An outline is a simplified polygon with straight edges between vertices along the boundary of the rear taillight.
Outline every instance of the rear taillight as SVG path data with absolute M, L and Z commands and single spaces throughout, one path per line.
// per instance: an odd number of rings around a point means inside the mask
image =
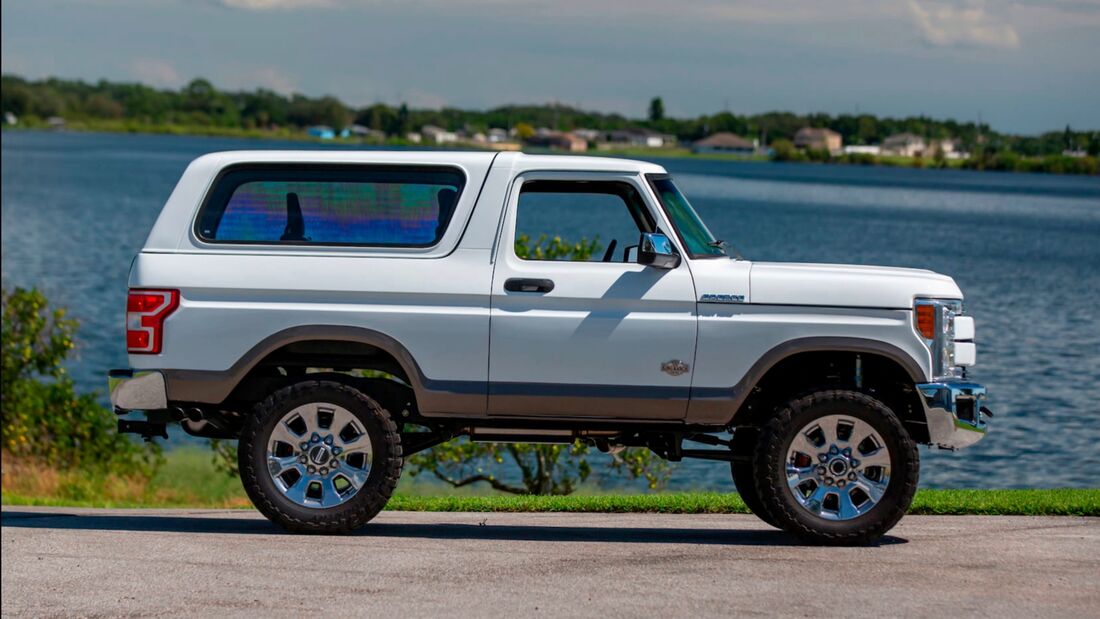
M 160 354 L 162 345 L 164 320 L 179 306 L 179 292 L 175 290 L 130 289 L 127 302 L 126 327 L 127 349 L 130 354 Z

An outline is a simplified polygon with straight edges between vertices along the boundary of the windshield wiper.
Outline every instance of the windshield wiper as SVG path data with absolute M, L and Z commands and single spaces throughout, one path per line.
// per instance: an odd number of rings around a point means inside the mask
M 712 247 L 717 248 L 725 252 L 728 245 L 726 241 L 718 239 L 707 243 L 708 246 Z

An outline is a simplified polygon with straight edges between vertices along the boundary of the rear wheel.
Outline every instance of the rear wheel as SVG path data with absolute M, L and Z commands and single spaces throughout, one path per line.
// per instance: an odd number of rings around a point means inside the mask
M 242 482 L 253 504 L 270 520 L 291 531 L 313 533 L 346 532 L 365 524 L 381 510 L 394 490 L 402 468 L 402 453 L 399 433 L 388 412 L 374 400 L 348 385 L 326 381 L 304 381 L 279 390 L 259 404 L 243 427 L 238 453 Z
M 821 391 L 789 402 L 762 428 L 754 461 L 755 486 L 763 508 L 778 526 L 810 542 L 829 544 L 860 544 L 872 542 L 882 536 L 898 522 L 910 506 L 918 483 L 919 459 L 916 446 L 892 411 L 883 403 L 865 394 L 852 391 Z

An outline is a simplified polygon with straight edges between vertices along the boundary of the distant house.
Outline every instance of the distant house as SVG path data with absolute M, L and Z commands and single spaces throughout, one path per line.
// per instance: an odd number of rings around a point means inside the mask
M 584 128 L 576 128 L 571 131 L 571 133 L 591 143 L 599 142 L 603 134 L 600 130 Z
M 827 128 L 820 128 L 804 127 L 796 132 L 794 139 L 794 143 L 795 147 L 801 149 L 824 150 L 832 152 L 841 150 L 842 144 L 842 138 L 840 134 Z
M 950 160 L 963 159 L 968 159 L 971 153 L 961 150 L 960 140 L 952 139 L 944 139 L 940 140 L 933 140 L 929 142 L 927 152 L 932 153 L 934 157 L 937 152 L 942 153 L 943 157 Z
M 367 127 L 359 124 L 353 124 L 344 130 L 351 136 L 357 137 L 369 141 L 385 141 L 386 136 L 385 132 Z
M 668 134 L 664 134 L 645 128 L 633 128 L 611 131 L 606 136 L 606 144 L 613 146 L 618 146 L 652 148 L 660 148 L 666 146 L 672 146 L 676 144 L 675 136 Z
M 922 156 L 927 149 L 927 145 L 923 137 L 910 133 L 907 132 L 893 135 L 882 141 L 882 150 L 884 154 L 908 157 Z
M 18 123 L 18 119 L 16 115 L 9 111 L 5 111 L 3 115 L 4 124 L 9 125 L 15 125 Z
M 878 156 L 881 152 L 881 147 L 877 145 L 848 145 L 843 147 L 844 154 L 861 154 Z
M 718 132 L 693 143 L 692 148 L 693 153 L 727 153 L 745 155 L 752 155 L 756 150 L 755 144 L 735 134 L 727 132 Z
M 554 132 L 549 132 L 538 133 L 524 141 L 527 145 L 539 148 L 547 148 L 572 152 L 585 152 L 588 148 L 588 141 L 572 133 Z
M 490 143 L 494 143 L 507 142 L 509 139 L 509 133 L 505 129 L 499 128 L 490 128 L 487 135 L 487 141 Z
M 443 144 L 454 143 L 459 139 L 456 133 L 448 131 L 440 127 L 432 125 L 424 125 L 420 132 L 424 142 L 438 145 Z
M 336 134 L 333 128 L 325 125 L 309 126 L 306 131 L 308 136 L 322 139 L 335 139 Z

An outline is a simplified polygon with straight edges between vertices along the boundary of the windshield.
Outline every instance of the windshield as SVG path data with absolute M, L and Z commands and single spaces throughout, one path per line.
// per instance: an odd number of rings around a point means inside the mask
M 692 258 L 722 257 L 727 255 L 722 242 L 716 240 L 687 200 L 667 175 L 648 175 L 649 180 L 674 227 L 679 238 Z

